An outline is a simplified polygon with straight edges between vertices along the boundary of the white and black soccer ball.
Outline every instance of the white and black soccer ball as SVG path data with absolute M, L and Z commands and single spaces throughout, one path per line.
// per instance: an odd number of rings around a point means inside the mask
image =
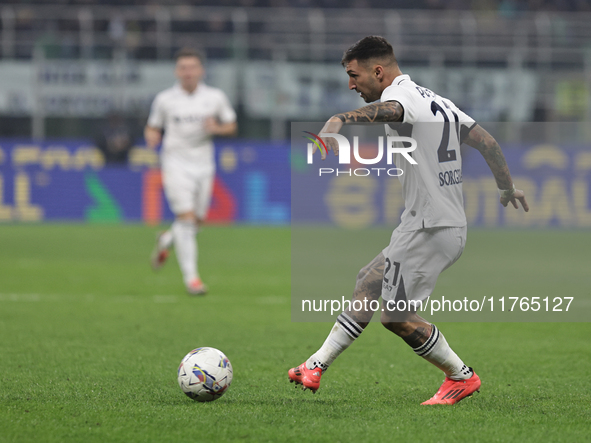
M 222 396 L 227 390 L 232 382 L 233 374 L 232 366 L 225 354 L 217 349 L 209 347 L 201 347 L 191 351 L 184 357 L 179 366 L 178 371 L 178 382 L 180 387 L 185 394 L 194 400 L 201 402 L 207 402 L 215 400 Z

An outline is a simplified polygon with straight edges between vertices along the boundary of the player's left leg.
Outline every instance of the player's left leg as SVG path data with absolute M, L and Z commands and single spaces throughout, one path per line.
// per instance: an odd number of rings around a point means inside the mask
M 206 289 L 199 277 L 197 269 L 197 244 L 196 237 L 198 220 L 193 212 L 186 212 L 177 215 L 176 219 L 172 225 L 171 228 L 173 234 L 176 253 L 183 278 L 188 293 L 192 295 L 205 295 Z
M 416 314 L 418 303 L 422 303 L 431 295 L 439 274 L 453 264 L 460 256 L 464 248 L 466 233 L 465 228 L 434 228 L 411 232 L 396 232 L 390 245 L 385 251 L 386 261 L 392 263 L 391 270 L 387 267 L 384 276 L 383 298 L 381 320 L 385 327 L 400 337 L 420 356 L 444 372 L 446 376 L 445 382 L 434 397 L 423 404 L 453 404 L 470 395 L 480 388 L 480 378 L 458 356 L 450 347 L 445 338 L 435 325 L 431 324 Z
M 382 280 L 384 269 L 384 257 L 381 252 L 375 259 L 362 269 L 358 274 L 350 309 L 346 310 L 339 315 L 335 324 L 320 349 L 305 362 L 299 366 L 289 370 L 288 374 L 290 382 L 294 382 L 298 385 L 303 385 L 303 389 L 309 389 L 315 392 L 319 387 L 321 376 L 341 353 L 351 345 L 361 334 L 371 319 L 374 312 L 370 310 L 354 310 L 355 301 L 361 301 L 360 307 L 371 306 L 371 301 L 380 299 Z
M 170 230 L 161 235 L 158 240 L 162 240 L 162 246 L 170 246 L 171 238 L 175 248 L 177 259 L 187 291 L 194 296 L 205 292 L 199 281 L 196 264 L 197 256 L 196 236 L 197 228 L 197 217 L 195 213 L 195 196 L 198 186 L 196 182 L 196 167 L 182 158 L 171 155 L 162 155 L 162 174 L 164 190 L 171 209 L 175 215 L 175 220 L 172 224 Z
M 185 279 L 187 290 L 191 295 L 202 295 L 207 293 L 207 287 L 203 282 L 200 276 L 198 266 L 199 248 L 198 246 L 197 235 L 207 215 L 212 195 L 215 171 L 205 171 L 195 175 L 195 190 L 193 194 L 193 206 L 194 210 L 190 213 L 186 214 L 186 219 L 191 221 L 190 225 L 190 229 L 186 229 L 184 241 L 185 243 L 184 248 L 190 249 L 190 259 L 187 257 L 187 268 L 192 274 L 186 275 Z

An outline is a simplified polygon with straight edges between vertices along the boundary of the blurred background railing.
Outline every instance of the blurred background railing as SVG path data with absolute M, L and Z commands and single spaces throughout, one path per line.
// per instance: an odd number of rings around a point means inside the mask
M 591 43 L 591 13 L 555 13 L 547 12 L 508 14 L 485 12 L 448 10 L 444 11 L 381 9 L 248 8 L 180 6 L 167 7 L 147 6 L 142 7 L 29 5 L 28 4 L 3 5 L 1 11 L 1 54 L 3 59 L 32 59 L 36 47 L 44 47 L 47 58 L 113 59 L 120 49 L 129 57 L 138 60 L 168 60 L 176 49 L 185 45 L 196 45 L 202 48 L 210 58 L 242 58 L 250 60 L 273 60 L 335 62 L 340 60 L 344 46 L 367 35 L 384 35 L 395 46 L 398 57 L 407 63 L 434 66 L 457 66 L 510 67 L 517 65 L 541 69 L 583 69 L 589 62 Z
M 4 4 L 0 9 L 0 130 L 4 135 L 44 137 L 87 136 L 95 130 L 98 121 L 114 113 L 122 115 L 136 128 L 143 126 L 153 95 L 173 83 L 172 56 L 177 49 L 185 45 L 201 48 L 208 58 L 208 82 L 225 89 L 238 110 L 242 137 L 287 139 L 290 121 L 323 119 L 340 110 L 363 103 L 346 89 L 347 79 L 339 64 L 343 51 L 355 41 L 369 34 L 386 36 L 393 45 L 402 68 L 418 81 L 449 97 L 480 121 L 560 121 L 591 122 L 591 12 L 572 11 L 520 11 L 519 2 L 500 2 L 497 11 L 444 9 L 430 10 L 363 8 L 166 6 L 156 5 L 115 6 L 81 1 L 74 4 Z M 580 137 L 589 136 L 581 123 Z M 442 2 L 432 1 L 425 4 L 443 7 Z M 383 6 L 381 2 L 368 2 L 369 6 Z M 508 130 L 518 139 L 520 130 Z M 320 2 L 331 7 L 336 2 Z

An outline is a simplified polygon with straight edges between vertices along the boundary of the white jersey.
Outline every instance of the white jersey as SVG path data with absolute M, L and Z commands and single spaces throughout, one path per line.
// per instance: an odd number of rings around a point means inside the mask
M 386 126 L 386 134 L 412 137 L 417 143 L 417 147 L 411 154 L 417 165 L 412 165 L 400 154 L 395 154 L 393 160 L 397 167 L 403 169 L 404 173 L 399 177 L 402 187 L 405 209 L 402 215 L 399 230 L 408 231 L 436 227 L 461 227 L 467 224 L 463 205 L 462 182 L 462 166 L 460 150 L 461 142 L 476 123 L 450 101 L 413 82 L 408 75 L 400 75 L 381 93 L 381 102 L 398 101 L 404 109 L 403 122 Z
M 204 124 L 207 118 L 213 117 L 218 119 L 221 123 L 230 123 L 236 121 L 236 114 L 225 94 L 219 89 L 200 83 L 192 93 L 188 93 L 178 84 L 161 92 L 155 97 L 148 120 L 148 126 L 165 130 L 162 153 L 163 156 L 171 155 L 198 166 L 203 169 L 211 169 L 215 168 L 213 143 L 210 136 L 204 129 Z

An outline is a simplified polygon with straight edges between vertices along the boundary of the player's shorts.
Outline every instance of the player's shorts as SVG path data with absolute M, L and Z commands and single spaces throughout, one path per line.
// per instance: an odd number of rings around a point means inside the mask
M 161 164 L 163 185 L 167 200 L 171 209 L 174 214 L 179 214 L 191 212 L 195 213 L 198 218 L 205 219 L 210 205 L 215 174 L 215 168 L 209 168 L 197 167 L 189 162 L 185 161 L 181 158 L 173 156 L 163 156 Z
M 403 300 L 425 301 L 432 294 L 439 274 L 458 260 L 464 250 L 467 232 L 467 226 L 462 227 L 449 227 L 427 228 L 414 231 L 404 232 L 397 229 L 393 232 L 389 246 L 382 251 L 386 259 L 382 285 L 382 298 L 384 302 L 396 302 Z

